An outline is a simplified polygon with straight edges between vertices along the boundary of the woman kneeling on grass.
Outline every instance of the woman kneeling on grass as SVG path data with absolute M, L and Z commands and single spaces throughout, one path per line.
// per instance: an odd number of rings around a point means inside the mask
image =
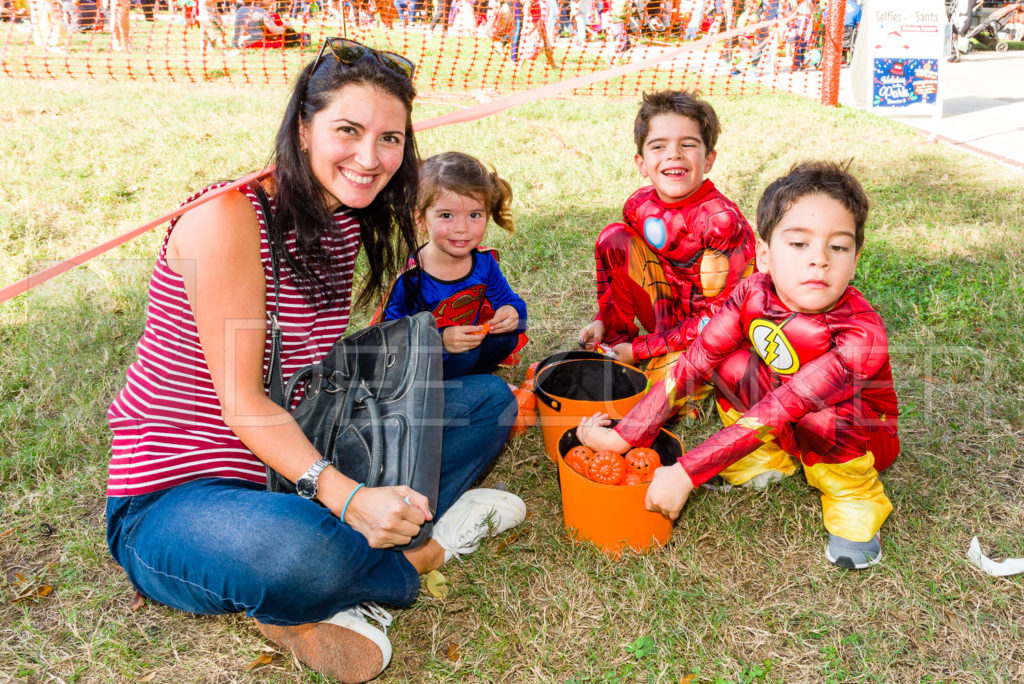
M 390 661 L 390 641 L 368 618 L 386 627 L 392 618 L 375 603 L 407 607 L 417 597 L 420 576 L 453 556 L 473 551 L 482 538 L 522 522 L 526 508 L 519 498 L 501 491 L 469 488 L 502 448 L 517 409 L 506 383 L 493 375 L 468 376 L 446 384 L 442 463 L 434 538 L 413 551 L 398 551 L 431 516 L 427 498 L 407 487 L 363 487 L 325 463 L 290 415 L 265 395 L 263 378 L 271 347 L 267 327 L 267 291 L 274 293 L 266 224 L 256 192 L 244 186 L 189 211 L 171 226 L 152 275 L 145 329 L 125 386 L 108 411 L 114 437 L 107 495 L 108 545 L 140 594 L 178 609 L 199 614 L 247 613 L 265 636 L 320 672 L 345 681 L 363 681 L 378 675 Z M 377 301 L 405 255 L 415 249 L 416 154 L 411 125 L 412 63 L 344 39 L 328 39 L 319 56 L 302 70 L 277 134 L 274 173 L 262 183 L 271 200 L 275 238 L 288 252 L 280 262 L 283 377 L 322 358 L 347 327 L 355 256 L 363 249 L 368 267 L 360 303 Z M 312 492 L 311 497 L 265 491 L 265 464 Z

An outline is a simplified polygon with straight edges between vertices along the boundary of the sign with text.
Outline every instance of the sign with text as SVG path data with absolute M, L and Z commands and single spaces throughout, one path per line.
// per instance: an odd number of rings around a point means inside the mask
M 948 21 L 943 0 L 902 0 L 898 3 L 880 2 L 871 2 L 865 13 L 867 23 L 871 106 L 877 108 L 891 108 L 920 109 L 924 113 L 935 113 L 939 92 L 939 71 L 943 56 L 945 34 Z
M 879 58 L 874 58 L 873 98 L 872 107 L 905 107 L 918 104 L 935 105 L 938 86 L 938 59 L 925 59 Z

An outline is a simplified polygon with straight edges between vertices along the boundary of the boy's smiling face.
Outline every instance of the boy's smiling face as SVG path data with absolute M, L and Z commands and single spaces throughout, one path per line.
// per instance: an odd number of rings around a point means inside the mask
M 707 151 L 697 122 L 691 118 L 673 113 L 663 113 L 650 118 L 648 133 L 643 145 L 642 154 L 635 155 L 635 161 L 642 176 L 650 179 L 663 203 L 672 203 L 681 201 L 696 191 L 702 185 L 706 173 L 710 172 L 717 154 Z
M 854 275 L 859 253 L 856 247 L 854 217 L 842 203 L 824 194 L 812 194 L 801 197 L 784 213 L 771 235 L 769 244 L 757 239 L 756 256 L 758 270 L 771 275 L 777 295 L 790 310 L 802 313 L 820 313 L 830 310 L 844 293 Z

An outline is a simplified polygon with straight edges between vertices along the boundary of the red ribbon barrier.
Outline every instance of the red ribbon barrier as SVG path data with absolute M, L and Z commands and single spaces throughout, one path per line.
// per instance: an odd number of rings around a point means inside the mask
M 189 210 L 206 202 L 223 193 L 234 189 L 268 173 L 270 169 L 264 169 L 250 174 L 223 187 L 206 194 L 187 204 L 179 207 L 108 241 L 94 247 L 71 258 L 58 263 L 10 285 L 0 289 L 0 303 L 24 293 L 54 277 L 85 263 L 89 260 L 165 223 Z

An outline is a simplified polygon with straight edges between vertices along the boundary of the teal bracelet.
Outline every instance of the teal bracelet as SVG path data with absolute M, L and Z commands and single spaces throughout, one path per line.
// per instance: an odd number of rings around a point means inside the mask
M 349 505 L 353 497 L 357 491 L 361 488 L 365 486 L 364 483 L 359 483 L 350 493 L 345 503 L 340 516 L 340 520 L 345 523 L 345 516 Z

